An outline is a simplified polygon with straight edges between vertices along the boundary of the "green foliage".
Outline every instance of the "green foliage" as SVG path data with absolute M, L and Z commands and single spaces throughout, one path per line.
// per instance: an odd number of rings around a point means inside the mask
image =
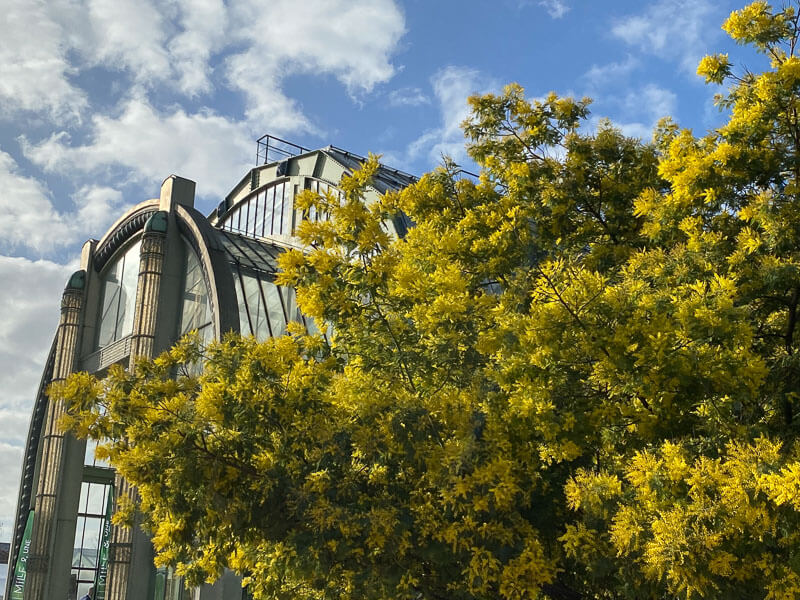
M 162 564 L 172 564 L 192 582 L 215 578 L 225 566 L 246 574 L 256 598 L 460 599 L 609 598 L 800 598 L 800 446 L 796 442 L 800 414 L 797 312 L 800 296 L 800 125 L 797 118 L 800 60 L 793 55 L 798 33 L 796 12 L 757 2 L 728 18 L 726 32 L 771 57 L 770 71 L 736 75 L 727 55 L 704 58 L 698 70 L 709 82 L 730 85 L 718 101 L 731 114 L 728 124 L 700 138 L 666 120 L 657 127 L 652 145 L 626 138 L 608 122 L 589 135 L 579 130 L 589 102 L 555 97 L 530 103 L 519 86 L 508 86 L 502 94 L 471 98 L 473 113 L 465 124 L 470 154 L 482 169 L 478 181 L 464 180 L 450 162 L 399 193 L 366 204 L 363 193 L 378 164 L 375 157 L 342 184 L 346 199 L 305 193 L 299 202 L 331 215 L 329 221 L 303 222 L 298 233 L 310 250 L 282 256 L 280 284 L 295 286 L 302 311 L 335 329 L 331 340 L 295 333 L 266 343 L 230 338 L 203 348 L 191 339 L 132 373 L 114 369 L 102 383 L 79 373 L 53 392 L 71 407 L 66 424 L 80 435 L 104 440 L 111 461 L 140 491 L 139 507 L 125 507 L 117 518 L 130 521 L 134 508 L 142 511 Z M 392 239 L 381 224 L 401 210 L 417 224 L 403 240 Z M 203 373 L 194 376 L 180 365 L 202 361 Z

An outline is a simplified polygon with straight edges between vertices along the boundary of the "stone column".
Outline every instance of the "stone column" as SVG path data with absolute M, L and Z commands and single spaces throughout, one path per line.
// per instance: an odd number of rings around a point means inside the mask
M 54 564 L 54 537 L 65 466 L 64 454 L 68 436 L 59 429 L 58 423 L 65 411 L 64 402 L 48 402 L 47 412 L 43 425 L 41 442 L 42 446 L 41 468 L 37 485 L 34 505 L 35 509 L 25 593 L 26 600 L 51 600 L 53 592 L 66 599 L 69 581 L 69 568 L 64 572 Z M 57 334 L 56 350 L 52 382 L 62 381 L 75 370 L 86 279 L 86 271 L 80 270 L 72 275 L 62 295 L 60 323 Z
M 155 332 L 158 314 L 159 297 L 164 263 L 168 214 L 164 211 L 159 211 L 148 219 L 144 228 L 140 252 L 140 261 L 135 310 L 131 343 L 130 368 L 134 368 L 136 359 L 140 357 L 151 358 L 153 353 Z
M 168 213 L 160 211 L 149 218 L 145 225 L 141 243 L 139 273 L 133 327 L 129 368 L 133 370 L 138 358 L 152 358 L 158 313 L 159 300 L 165 253 Z M 149 570 L 150 553 L 149 544 L 143 538 L 142 532 L 135 528 L 112 527 L 109 562 L 107 600 L 125 600 L 129 598 L 138 598 L 146 590 L 147 582 L 137 575 L 136 563 L 148 562 L 142 568 Z M 136 501 L 137 491 L 118 473 L 115 478 L 116 498 L 126 496 Z

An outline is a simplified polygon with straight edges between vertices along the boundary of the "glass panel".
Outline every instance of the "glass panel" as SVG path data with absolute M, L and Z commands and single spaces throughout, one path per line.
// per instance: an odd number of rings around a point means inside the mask
M 137 242 L 126 254 L 124 260 L 121 295 L 120 300 L 120 310 L 121 314 L 118 320 L 122 329 L 117 332 L 116 340 L 132 334 L 139 271 L 140 253 L 140 243 Z
M 87 438 L 86 444 L 84 460 L 84 465 L 94 465 L 95 461 L 95 450 L 97 445 L 96 441 Z
M 99 347 L 104 347 L 115 340 L 116 317 L 119 308 L 120 286 L 119 280 L 122 274 L 116 271 L 121 271 L 122 265 L 122 260 L 110 270 L 104 283 L 103 296 L 103 304 L 101 312 L 98 339 L 98 343 Z
M 257 220 L 255 233 L 259 236 L 263 236 L 265 227 L 265 223 L 264 222 L 267 217 L 265 210 L 265 192 L 262 190 L 257 196 L 258 213 L 259 217 Z
M 88 490 L 87 502 L 85 512 L 91 514 L 103 514 L 105 508 L 104 501 L 106 485 L 100 484 L 96 484 L 88 483 Z
M 292 229 L 293 205 L 293 200 L 292 189 L 294 188 L 287 183 L 284 187 L 283 194 L 283 220 L 281 228 L 281 233 L 285 235 L 289 235 Z
M 89 484 L 86 482 L 82 482 L 81 487 L 79 505 L 78 512 L 86 512 L 86 504 L 88 496 L 88 489 Z
M 186 267 L 180 330 L 181 336 L 195 329 L 199 330 L 211 323 L 212 318 L 207 288 L 198 257 L 188 243 L 184 242 L 184 246 L 186 254 Z
M 72 573 L 76 578 L 77 588 L 85 594 L 89 586 L 93 584 L 97 571 L 100 545 L 107 497 L 111 485 L 81 482 L 81 499 L 78 511 L 72 557 Z M 94 516 L 90 513 L 97 515 L 104 516 Z
M 276 186 L 275 193 L 275 216 L 273 220 L 273 231 L 275 235 L 280 235 L 283 231 L 283 225 L 282 218 L 286 211 L 285 200 L 286 191 L 289 187 L 289 184 L 284 182 Z
M 308 316 L 304 316 L 305 325 L 307 330 L 310 335 L 315 335 L 319 333 L 319 329 L 316 325 L 314 319 Z
M 281 210 L 281 189 L 284 185 L 280 183 L 277 185 L 273 186 L 267 198 L 270 214 L 270 218 L 267 225 L 270 234 L 274 235 L 280 230 Z
M 293 234 L 294 216 L 295 213 L 292 195 L 288 185 L 284 188 L 283 199 L 283 205 L 284 203 L 283 216 L 282 233 L 286 235 Z
M 272 212 L 275 193 L 275 187 L 269 187 L 264 193 L 264 210 L 263 235 L 270 235 L 272 232 Z
M 82 567 L 96 567 L 97 552 L 96 551 L 99 547 L 100 535 L 103 518 L 99 517 L 87 517 L 85 519 L 85 527 L 83 543 L 83 548 Z
M 108 268 L 102 278 L 103 284 L 103 299 L 98 328 L 98 347 L 103 347 L 130 334 L 132 330 L 138 278 L 140 242 L 136 242 L 114 263 Z
M 86 442 L 86 447 L 84 460 L 84 464 L 94 466 L 108 467 L 109 465 L 108 460 L 101 460 L 96 458 L 96 448 L 99 443 L 94 440 L 88 439 Z
M 182 578 L 175 574 L 172 568 L 167 568 L 161 567 L 156 569 L 154 578 L 155 582 L 152 600 L 181 600 L 190 598 L 183 584 Z
M 342 194 L 336 188 L 324 182 L 312 180 L 307 185 L 309 189 L 316 192 L 324 197 L 329 192 L 333 192 L 334 199 L 338 197 L 341 202 Z M 318 212 L 313 209 L 308 212 L 306 216 L 309 220 L 318 220 L 322 221 L 330 219 L 330 211 L 326 210 L 322 210 Z
M 281 293 L 285 303 L 287 315 L 290 321 L 294 321 L 303 322 L 298 308 L 296 302 L 295 292 L 293 288 L 281 287 Z
M 245 230 L 247 223 L 248 206 L 246 202 L 245 204 L 240 205 L 238 210 L 239 212 L 239 220 L 237 230 L 242 233 Z
M 78 583 L 77 592 L 77 598 L 81 598 L 87 594 L 90 587 L 93 587 L 93 582 L 84 581 Z M 90 572 L 94 574 L 94 571 Z
M 237 209 L 239 216 L 237 227 L 237 231 L 243 232 L 246 227 L 247 221 L 247 212 L 248 210 L 247 203 L 244 203 Z
M 155 586 L 154 591 L 153 600 L 164 600 L 165 591 L 166 583 L 166 569 L 162 568 L 158 568 L 156 572 L 155 579 Z
M 277 287 L 274 283 L 264 280 L 261 283 L 264 295 L 266 301 L 269 320 L 271 327 L 272 335 L 276 337 L 285 334 L 286 330 L 286 323 L 282 306 Z
M 262 304 L 258 279 L 243 274 L 243 284 L 247 306 L 255 336 L 257 340 L 262 341 L 269 337 L 269 332 L 266 313 Z
M 286 235 L 291 234 L 294 220 L 294 210 L 292 198 L 292 186 L 287 182 L 280 182 L 260 191 L 231 211 L 220 225 L 225 230 L 234 231 L 257 237 L 268 235 Z M 312 180 L 309 184 L 309 189 L 321 185 Z
M 214 330 L 212 325 L 210 323 L 198 328 L 198 334 L 202 344 L 205 345 L 209 344 L 214 338 Z
M 271 233 L 274 208 L 274 188 L 267 188 L 264 193 L 265 212 L 264 229 L 264 235 L 268 235 Z
M 258 196 L 254 196 L 250 201 L 251 207 L 253 227 L 248 232 L 255 236 L 260 232 L 263 226 L 263 206 L 260 205 Z
M 168 570 L 167 577 L 165 595 L 165 600 L 182 600 L 184 588 L 183 583 L 180 577 L 174 574 L 173 570 L 171 568 Z
M 238 272 L 234 272 L 234 285 L 237 298 L 240 324 L 240 334 L 244 336 L 252 334 L 248 317 L 244 294 L 242 288 Z
M 252 201 L 247 201 L 247 219 L 246 224 L 244 229 L 246 233 L 252 235 L 254 231 L 255 210 Z
M 318 190 L 319 194 L 325 196 L 330 188 L 330 186 L 323 182 L 318 182 Z M 327 211 L 321 211 L 316 216 L 317 220 L 326 220 Z
M 234 231 L 257 237 L 268 235 L 288 235 L 292 233 L 294 223 L 293 186 L 289 183 L 284 181 L 266 188 L 260 191 L 231 211 L 220 224 L 221 228 L 225 230 Z M 313 180 L 307 180 L 309 189 L 318 189 L 322 192 L 328 188 L 327 184 L 317 182 Z
M 81 567 L 81 551 L 83 544 L 83 534 L 85 527 L 85 517 L 79 516 L 76 523 L 75 538 L 75 542 L 73 548 L 72 567 Z

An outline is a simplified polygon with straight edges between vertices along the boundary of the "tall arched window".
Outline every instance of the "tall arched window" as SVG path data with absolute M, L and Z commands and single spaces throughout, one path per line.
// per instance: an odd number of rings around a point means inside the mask
M 274 183 L 252 194 L 233 209 L 219 225 L 226 231 L 231 231 L 255 237 L 261 237 L 267 235 L 292 235 L 294 213 L 292 187 L 291 183 L 287 179 Z
M 102 302 L 98 325 L 97 347 L 102 348 L 117 340 L 124 338 L 132 333 L 136 294 L 139 270 L 140 250 L 140 241 L 132 245 L 106 269 L 102 276 Z
M 182 301 L 182 307 L 179 336 L 183 336 L 193 330 L 198 330 L 202 340 L 209 341 L 213 336 L 212 315 L 208 291 L 200 262 L 195 252 L 186 241 L 184 241 L 185 255 L 186 255 Z

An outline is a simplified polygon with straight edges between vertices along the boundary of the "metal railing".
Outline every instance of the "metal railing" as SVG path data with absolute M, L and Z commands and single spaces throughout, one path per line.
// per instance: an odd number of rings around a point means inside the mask
M 311 150 L 274 136 L 267 134 L 257 140 L 257 150 L 256 165 L 258 166 L 281 160 L 309 152 Z

